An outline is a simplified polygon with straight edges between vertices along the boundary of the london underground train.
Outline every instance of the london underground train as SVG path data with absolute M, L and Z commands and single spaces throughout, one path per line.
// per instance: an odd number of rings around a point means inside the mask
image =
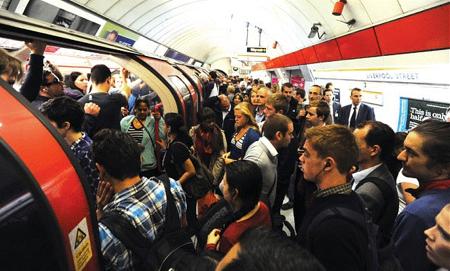
M 84 174 L 68 145 L 40 112 L 11 86 L 2 81 L 0 88 L 0 152 L 1 166 L 0 246 L 1 270 L 102 270 L 98 232 L 93 200 L 86 194 L 89 189 Z M 196 114 L 203 99 L 202 94 L 203 84 L 198 78 L 196 69 L 180 63 L 169 63 L 166 59 L 141 55 L 135 51 L 119 44 L 93 40 L 86 35 L 79 36 L 64 29 L 51 29 L 39 22 L 19 17 L 14 14 L 5 14 L 1 17 L 3 43 L 14 44 L 10 38 L 18 40 L 27 40 L 40 39 L 48 43 L 45 55 L 46 59 L 59 66 L 61 72 L 76 70 L 87 73 L 91 66 L 101 63 L 112 69 L 125 68 L 146 83 L 156 93 L 155 100 L 163 104 L 165 112 L 180 112 L 185 118 L 186 123 L 189 127 L 196 124 Z
M 371 0 L 325 1 L 232 1 L 226 4 L 215 1 L 141 1 L 137 3 L 125 0 L 113 1 L 99 1 L 21 0 L 5 2 L 0 11 L 0 43 L 18 57 L 26 58 L 28 52 L 21 50 L 23 41 L 44 40 L 48 43 L 45 58 L 56 64 L 65 73 L 75 70 L 88 72 L 93 65 L 102 63 L 114 70 L 125 68 L 148 85 L 155 94 L 155 103 L 162 103 L 165 112 L 177 112 L 183 115 L 189 128 L 197 123 L 196 115 L 206 97 L 200 75 L 208 75 L 209 70 L 215 70 L 222 76 L 227 74 L 261 79 L 266 82 L 289 82 L 307 90 L 314 84 L 323 85 L 332 81 L 336 98 L 343 105 L 349 104 L 350 89 L 357 87 L 363 89 L 363 101 L 374 107 L 376 118 L 390 125 L 394 130 L 403 131 L 409 129 L 426 117 L 443 119 L 450 104 L 450 21 L 450 1 Z M 13 88 L 0 79 L 0 248 L 1 270 L 103 270 L 94 204 L 83 172 L 68 146 L 42 114 Z M 332 15 L 338 2 L 345 2 L 339 16 Z M 115 28 L 119 34 L 114 41 L 106 40 L 104 34 L 112 34 Z

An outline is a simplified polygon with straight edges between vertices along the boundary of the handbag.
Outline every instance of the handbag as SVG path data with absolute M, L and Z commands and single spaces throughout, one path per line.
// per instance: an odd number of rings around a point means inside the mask
M 135 270 L 147 270 L 151 271 L 168 270 L 172 268 L 179 271 L 191 269 L 186 264 L 187 259 L 191 259 L 195 253 L 195 249 L 192 241 L 186 231 L 181 228 L 181 223 L 175 203 L 174 197 L 170 190 L 170 180 L 166 174 L 157 177 L 163 182 L 167 199 L 167 203 L 163 229 L 156 237 L 154 241 L 152 242 L 142 236 L 138 229 L 133 226 L 129 221 L 118 212 L 114 211 L 106 213 L 100 220 L 124 245 L 141 259 L 141 266 L 134 266 Z
M 195 198 L 196 199 L 200 199 L 204 197 L 214 186 L 214 177 L 210 170 L 193 155 L 188 147 L 182 142 L 177 141 L 172 144 L 180 144 L 184 146 L 188 150 L 190 159 L 194 166 L 196 173 L 190 179 L 185 181 L 182 185 L 183 189 L 187 195 Z M 182 172 L 183 170 L 180 165 L 176 165 L 178 171 Z

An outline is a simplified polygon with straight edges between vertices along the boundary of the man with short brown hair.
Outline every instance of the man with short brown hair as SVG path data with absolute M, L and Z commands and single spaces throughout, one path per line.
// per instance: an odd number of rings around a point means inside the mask
M 403 169 L 402 173 L 406 176 L 416 178 L 419 182 L 419 188 L 409 191 L 416 199 L 405 208 L 396 218 L 393 239 L 396 248 L 395 255 L 400 262 L 404 270 L 418 270 L 422 271 L 435 270 L 439 268 L 426 257 L 427 253 L 425 238 L 423 232 L 435 224 L 435 218 L 444 206 L 450 202 L 450 123 L 438 121 L 428 121 L 422 123 L 412 130 L 407 136 L 404 142 L 405 149 L 398 155 L 397 159 L 401 160 L 403 164 Z
M 325 121 L 329 116 L 330 112 L 329 108 L 325 102 L 321 100 L 313 100 L 315 101 L 311 101 L 307 110 L 306 117 L 307 122 L 309 123 L 311 127 L 314 127 L 321 126 L 325 125 Z
M 292 121 L 286 116 L 279 114 L 272 114 L 265 122 L 263 128 L 263 136 L 257 141 L 250 145 L 245 154 L 244 159 L 255 162 L 261 169 L 263 176 L 263 187 L 261 196 L 261 200 L 270 208 L 273 206 L 276 195 L 277 173 L 278 157 L 278 150 L 288 147 L 293 137 L 294 131 Z
M 306 133 L 306 141 L 304 147 L 304 153 L 300 158 L 305 179 L 313 183 L 318 187 L 318 191 L 314 192 L 314 198 L 311 206 L 306 213 L 299 229 L 297 241 L 317 258 L 327 270 L 369 270 L 369 262 L 368 235 L 364 229 L 344 217 L 328 214 L 327 210 L 333 210 L 337 207 L 348 209 L 364 217 L 364 205 L 358 196 L 351 188 L 351 183 L 347 182 L 347 175 L 355 164 L 359 153 L 359 146 L 349 128 L 338 125 L 331 125 L 310 128 Z M 314 223 L 317 218 L 322 223 Z
M 360 88 L 355 88 L 351 90 L 351 94 L 350 99 L 352 100 L 352 104 L 342 107 L 341 110 L 339 120 L 339 124 L 350 127 L 351 129 L 355 129 L 358 124 L 365 122 L 363 121 L 375 120 L 374 108 L 371 107 L 361 102 L 362 92 Z
M 321 100 L 322 98 L 322 87 L 318 85 L 314 85 L 309 89 L 308 96 L 309 102 L 316 100 Z

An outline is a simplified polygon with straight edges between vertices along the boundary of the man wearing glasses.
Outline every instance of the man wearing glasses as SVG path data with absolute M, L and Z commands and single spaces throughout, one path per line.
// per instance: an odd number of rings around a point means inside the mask
M 64 96 L 64 91 L 63 84 L 54 73 L 49 70 L 45 70 L 43 71 L 42 80 L 43 80 L 40 88 L 39 93 L 35 100 L 31 102 L 39 109 L 43 103 L 53 98 Z

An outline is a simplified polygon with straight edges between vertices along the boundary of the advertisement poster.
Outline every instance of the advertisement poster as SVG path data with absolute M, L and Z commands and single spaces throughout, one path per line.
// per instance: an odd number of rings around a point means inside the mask
M 400 97 L 400 112 L 398 126 L 398 131 L 409 131 L 416 127 L 421 122 L 426 119 L 433 119 L 445 121 L 446 119 L 446 115 L 450 109 L 450 104 L 430 101 L 420 100 Z
M 295 86 L 299 88 L 304 89 L 305 87 L 305 79 L 302 77 L 291 77 L 291 83 L 295 88 Z
M 109 22 L 106 22 L 104 26 L 100 32 L 98 36 L 103 38 L 123 44 L 129 46 L 133 46 L 135 42 L 139 37 L 139 35 L 132 32 L 114 24 Z

